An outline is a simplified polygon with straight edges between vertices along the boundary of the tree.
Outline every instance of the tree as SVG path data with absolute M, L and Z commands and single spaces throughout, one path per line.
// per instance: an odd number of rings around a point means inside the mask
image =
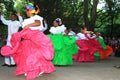
M 15 9 L 16 11 L 20 11 L 22 17 L 25 18 L 26 17 L 25 12 L 25 7 L 27 3 L 27 1 L 21 0 L 15 0 Z
M 99 0 L 93 0 L 92 3 L 93 1 L 93 5 L 91 5 L 91 9 L 89 8 L 90 6 L 89 5 L 91 4 L 91 0 L 84 0 L 84 18 L 85 26 L 89 28 L 88 29 L 93 31 L 96 25 L 95 25 L 97 13 L 97 5 Z M 88 13 L 90 12 L 90 14 Z M 91 10 L 92 11 L 90 11 L 90 10 Z
M 110 32 L 110 36 L 113 37 L 114 27 L 115 22 L 114 22 L 116 18 L 117 20 L 118 15 L 120 11 L 117 9 L 119 9 L 118 5 L 115 4 L 117 4 L 117 0 L 106 0 L 107 5 L 106 8 L 106 12 L 107 12 L 109 17 L 108 22 L 109 20 L 109 25 L 111 25 L 111 27 L 109 28 L 111 28 Z
M 41 10 L 40 15 L 47 19 L 49 26 L 50 26 L 54 25 L 52 24 L 54 19 L 59 17 L 60 18 L 61 18 L 63 22 L 67 27 L 71 27 L 75 29 L 76 30 L 78 30 L 79 27 L 83 25 L 83 2 L 79 0 L 46 0 L 48 1 L 42 0 L 38 0 L 34 1 L 34 3 L 38 4 Z
M 54 19 L 59 17 L 60 18 L 62 19 L 64 25 L 65 23 L 66 27 L 73 27 L 76 32 L 79 31 L 82 26 L 84 26 L 88 27 L 88 30 L 92 30 L 99 31 L 105 34 L 112 33 L 109 35 L 114 35 L 113 33 L 119 34 L 118 31 L 120 29 L 115 30 L 116 26 L 119 26 L 120 22 L 120 8 L 118 3 L 117 5 L 117 1 L 119 0 L 104 0 L 106 4 L 106 7 L 105 7 L 100 10 L 97 9 L 97 6 L 100 0 L 25 0 L 27 1 L 23 0 L 1 0 L 0 3 L 0 8 L 4 9 L 2 10 L 6 10 L 8 11 L 4 13 L 7 14 L 15 10 L 20 10 L 22 15 L 24 18 L 26 17 L 25 12 L 25 5 L 29 2 L 33 2 L 39 6 L 40 8 L 40 13 L 39 15 L 43 17 L 47 20 L 49 26 L 50 26 L 54 25 L 52 24 Z M 17 5 L 13 5 L 15 4 L 14 2 L 18 3 Z
M 97 14 L 98 14 L 97 21 L 97 29 L 96 27 L 97 30 L 102 32 L 103 33 L 108 36 L 112 36 L 110 37 L 115 36 L 117 36 L 119 33 L 120 28 L 119 30 L 120 26 L 119 28 L 120 21 L 120 17 L 119 19 L 120 13 L 120 9 L 119 11 L 120 7 L 117 1 L 118 0 L 105 0 L 105 7 L 103 7 L 103 9 L 98 11 Z M 119 27 L 116 27 L 117 26 Z
M 3 14 L 5 14 L 5 17 L 8 18 L 9 18 L 10 14 L 10 13 L 14 11 L 14 4 L 13 0 L 0 0 L 0 8 Z M 6 26 L 1 23 L 0 26 L 0 35 L 6 36 L 7 34 L 7 27 L 4 27 Z

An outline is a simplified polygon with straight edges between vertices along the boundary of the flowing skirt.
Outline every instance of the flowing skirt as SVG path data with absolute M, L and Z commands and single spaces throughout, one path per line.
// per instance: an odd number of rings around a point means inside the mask
M 61 34 L 56 34 L 54 35 L 48 35 L 52 41 L 54 46 L 54 52 L 55 50 L 54 55 L 54 57 L 52 61 L 54 65 L 71 65 L 73 63 L 72 56 L 73 54 L 77 54 L 78 53 L 78 49 L 76 44 L 75 41 L 76 41 L 74 36 L 69 37 L 71 36 L 64 36 Z
M 11 43 L 13 47 L 6 46 L 2 48 L 2 55 L 7 56 L 11 55 L 13 56 L 15 61 L 17 65 L 17 67 L 15 73 L 17 75 L 23 74 L 27 74 L 27 80 L 30 80 L 36 78 L 39 74 L 39 73 L 43 72 L 46 73 L 50 73 L 56 70 L 55 69 L 55 68 L 51 61 L 52 60 L 54 55 L 54 51 L 52 43 L 50 39 L 41 32 L 37 30 L 33 30 L 28 29 L 24 30 L 23 30 L 20 32 L 13 34 L 11 39 Z
M 108 57 L 112 54 L 113 50 L 110 46 L 106 46 L 106 44 L 105 44 L 103 39 L 99 38 L 98 39 L 98 40 L 102 47 L 102 49 L 98 50 L 98 52 L 100 55 L 100 59 L 102 59 L 102 60 L 107 58 Z
M 76 42 L 79 47 L 79 51 L 78 54 L 74 55 L 73 58 L 75 61 L 82 62 L 91 62 L 95 61 L 95 58 L 94 53 L 98 50 L 102 48 L 96 39 L 90 39 L 88 40 L 77 40 Z

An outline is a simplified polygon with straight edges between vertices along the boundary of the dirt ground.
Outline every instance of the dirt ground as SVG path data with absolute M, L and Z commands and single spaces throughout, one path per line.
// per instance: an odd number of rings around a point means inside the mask
M 120 65 L 120 58 L 114 57 L 112 56 L 110 57 L 105 60 L 98 61 L 89 63 L 79 63 L 74 61 L 74 64 L 70 66 L 56 67 L 56 72 L 55 72 L 51 74 L 45 74 L 35 79 L 36 80 L 120 80 L 120 69 L 117 69 L 112 66 L 116 65 Z M 6 67 L 0 66 L 0 80 L 26 80 L 26 77 L 24 75 L 18 76 L 16 76 L 14 75 L 15 67 Z M 0 65 L 4 64 L 3 63 L 3 57 L 0 57 Z

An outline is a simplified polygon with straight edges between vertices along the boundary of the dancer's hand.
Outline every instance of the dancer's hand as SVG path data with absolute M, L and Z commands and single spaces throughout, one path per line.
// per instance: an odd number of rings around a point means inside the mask
M 26 29 L 30 27 L 30 24 L 26 25 L 23 29 Z
M 46 24 L 47 24 L 47 22 L 44 18 L 43 22 Z
M 26 26 L 22 29 L 24 30 L 30 27 Z
M 16 15 L 19 16 L 20 16 L 20 11 L 18 11 Z

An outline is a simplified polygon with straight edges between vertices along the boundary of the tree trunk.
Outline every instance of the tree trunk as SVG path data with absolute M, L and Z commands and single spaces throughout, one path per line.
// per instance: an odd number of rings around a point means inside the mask
M 95 27 L 96 18 L 97 14 L 97 5 L 99 0 L 93 0 L 93 4 L 91 13 L 90 24 L 89 29 L 93 31 Z
M 89 0 L 84 0 L 84 17 L 85 27 L 89 28 L 87 27 L 89 27 L 89 23 L 88 12 L 89 14 L 88 6 Z
M 97 13 L 97 5 L 99 0 L 93 0 L 93 4 L 90 16 L 90 19 L 88 18 L 89 14 L 89 6 L 88 5 L 90 1 L 88 0 L 84 0 L 84 18 L 85 26 L 89 29 L 87 30 L 92 30 L 93 32 L 95 25 L 95 24 Z

